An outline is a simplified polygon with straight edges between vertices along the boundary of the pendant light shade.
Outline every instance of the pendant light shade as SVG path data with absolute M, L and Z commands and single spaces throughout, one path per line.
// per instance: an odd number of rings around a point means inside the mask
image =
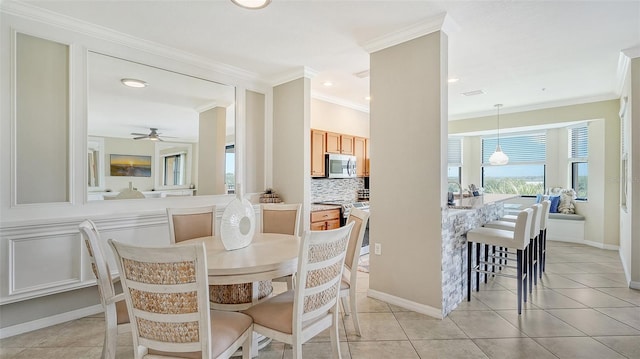
M 270 4 L 271 0 L 231 0 L 233 3 L 241 7 L 249 9 L 261 9 L 265 7 Z
M 496 149 L 492 155 L 490 156 L 489 161 L 491 165 L 505 165 L 509 162 L 509 157 L 503 152 L 500 146 L 500 140 L 499 133 L 500 129 L 499 120 L 500 108 L 504 105 L 500 104 L 496 104 L 495 106 L 497 109 L 497 126 L 498 124 L 497 131 L 498 135 L 497 136 L 497 144 Z

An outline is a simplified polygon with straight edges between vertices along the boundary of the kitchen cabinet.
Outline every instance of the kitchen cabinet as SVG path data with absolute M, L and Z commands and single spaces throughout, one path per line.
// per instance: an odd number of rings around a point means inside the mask
M 356 157 L 356 172 L 358 177 L 368 176 L 367 165 L 367 139 L 360 137 L 354 137 L 354 154 Z
M 354 136 L 348 135 L 341 135 L 341 147 L 340 152 L 341 154 L 350 155 L 354 155 Z
M 340 219 L 341 211 L 339 207 L 335 209 L 324 210 L 311 212 L 311 221 L 310 230 L 324 230 L 335 229 L 340 227 Z
M 311 177 L 325 177 L 325 164 L 326 142 L 326 131 L 311 130 Z
M 325 149 L 327 153 L 341 153 L 341 135 L 337 133 L 327 132 L 326 133 L 326 149 Z

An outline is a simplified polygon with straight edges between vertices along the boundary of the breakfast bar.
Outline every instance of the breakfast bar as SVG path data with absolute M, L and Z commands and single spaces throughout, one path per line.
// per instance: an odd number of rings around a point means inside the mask
M 504 213 L 504 201 L 520 196 L 511 194 L 485 194 L 480 196 L 458 199 L 452 208 L 446 207 L 442 209 L 442 313 L 443 317 L 455 309 L 466 296 L 466 260 L 467 256 L 466 233 L 471 229 L 483 226 L 487 222 L 500 218 Z

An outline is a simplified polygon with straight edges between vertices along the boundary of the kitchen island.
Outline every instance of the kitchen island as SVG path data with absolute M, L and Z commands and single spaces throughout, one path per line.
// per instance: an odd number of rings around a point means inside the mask
M 466 233 L 470 230 L 481 226 L 490 221 L 498 219 L 504 214 L 504 201 L 518 197 L 520 195 L 506 194 L 484 194 L 483 196 L 467 197 L 455 201 L 456 205 L 452 208 L 446 207 L 442 209 L 442 312 L 443 317 L 455 309 L 461 301 L 466 298 L 466 272 L 467 244 Z

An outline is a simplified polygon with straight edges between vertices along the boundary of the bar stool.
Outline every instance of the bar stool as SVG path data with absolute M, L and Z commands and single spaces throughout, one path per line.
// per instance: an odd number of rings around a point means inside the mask
M 476 272 L 476 291 L 479 291 L 479 273 L 500 275 L 517 279 L 518 314 L 521 314 L 523 297 L 525 303 L 527 300 L 527 277 L 530 272 L 524 273 L 529 255 L 529 241 L 533 209 L 527 208 L 519 213 L 513 231 L 491 228 L 482 227 L 473 229 L 467 232 L 468 253 L 467 254 L 467 284 L 468 296 L 467 300 L 471 301 L 471 276 L 472 272 Z M 515 276 L 497 272 L 489 272 L 486 268 L 487 265 L 495 266 L 495 262 L 491 264 L 486 256 L 484 261 L 480 261 L 480 249 L 482 243 L 486 246 L 501 247 L 506 248 L 505 254 L 510 255 L 514 255 L 508 249 L 516 250 L 515 255 L 516 267 L 505 265 L 503 267 L 515 268 L 517 272 Z M 476 261 L 475 266 L 472 260 L 473 244 L 476 243 Z M 482 265 L 486 266 L 484 270 L 479 267 Z M 495 259 L 495 252 L 490 255 Z
M 550 211 L 550 206 L 551 202 L 548 200 L 542 201 L 542 212 L 540 225 L 539 246 L 539 277 L 542 278 L 543 271 L 545 273 L 546 255 L 546 249 L 547 227 Z
M 542 210 L 542 204 L 533 204 L 530 208 L 533 210 L 532 215 L 532 219 L 528 230 L 530 241 L 529 239 L 528 263 L 527 272 L 533 274 L 527 276 L 529 283 L 529 293 L 532 293 L 533 284 L 537 285 L 538 262 L 538 252 L 540 225 Z M 498 220 L 499 221 L 492 221 L 485 224 L 485 228 L 490 228 L 513 231 L 515 230 L 516 223 L 514 222 Z
M 538 270 L 537 270 L 539 278 L 542 278 L 542 275 L 545 270 L 546 248 L 546 229 L 550 211 L 551 200 L 544 200 L 540 203 L 542 206 L 540 217 L 540 231 L 538 235 L 537 248 L 537 253 L 533 254 L 537 256 L 536 261 L 538 265 Z M 516 216 L 512 215 L 507 215 L 500 218 L 500 222 L 501 221 L 515 222 Z

